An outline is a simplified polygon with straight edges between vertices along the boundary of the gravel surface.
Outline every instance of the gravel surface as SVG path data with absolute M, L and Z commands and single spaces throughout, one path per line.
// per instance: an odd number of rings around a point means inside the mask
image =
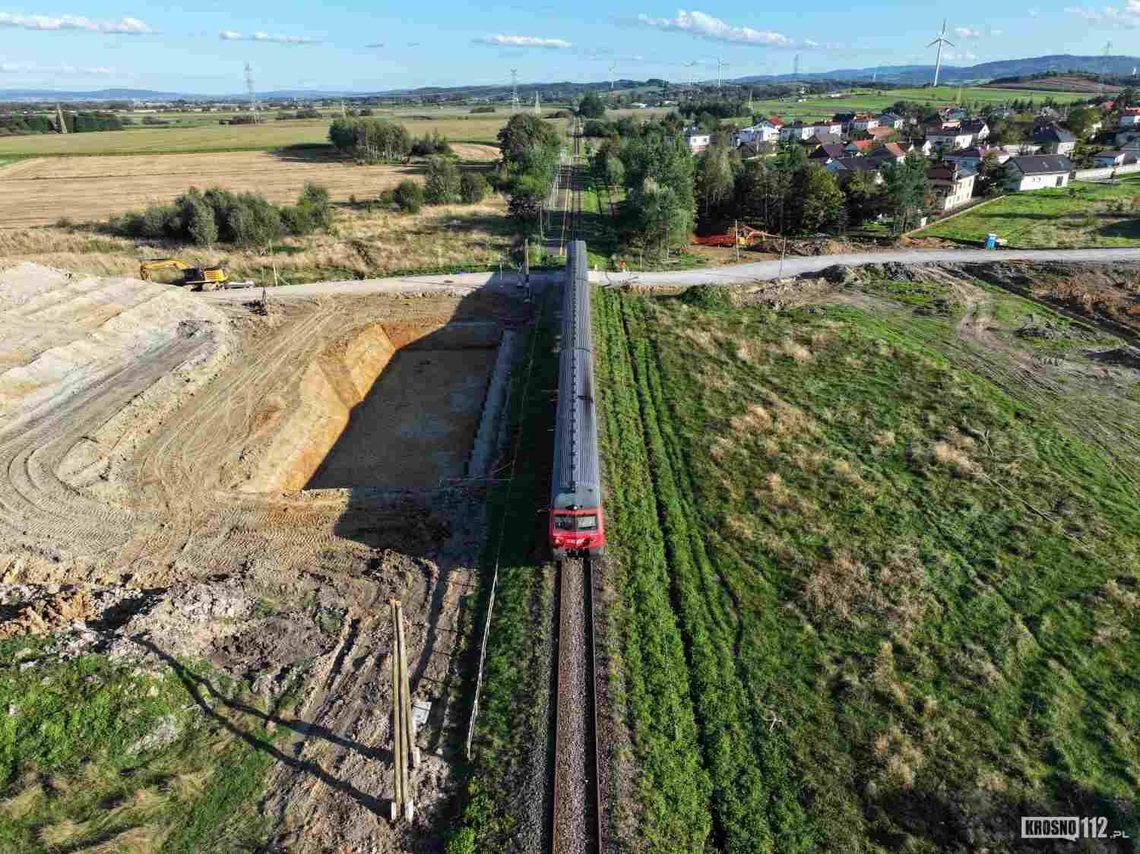
M 589 671 L 587 637 L 589 618 L 587 610 L 583 560 L 567 560 L 562 562 L 559 655 L 557 746 L 555 762 L 554 853 L 559 854 L 586 854 L 593 849 L 593 809 L 591 804 L 594 782 L 591 775 L 594 747 L 591 741 L 591 713 L 588 681 L 592 676 Z

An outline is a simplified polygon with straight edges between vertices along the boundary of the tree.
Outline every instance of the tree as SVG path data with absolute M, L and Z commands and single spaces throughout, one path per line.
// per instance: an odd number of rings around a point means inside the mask
M 845 211 L 845 199 L 834 176 L 818 164 L 811 164 L 804 169 L 797 184 L 801 200 L 800 207 L 799 230 L 810 233 L 832 230 L 842 223 Z
M 424 196 L 425 200 L 428 204 L 435 205 L 453 203 L 459 199 L 460 185 L 460 178 L 458 169 L 454 161 L 449 158 L 437 155 L 429 158 L 427 162 Z
M 1092 107 L 1077 107 L 1069 111 L 1066 122 L 1070 131 L 1080 139 L 1087 139 L 1094 124 L 1100 120 L 1100 110 Z
M 889 163 L 883 170 L 887 207 L 894 220 L 894 229 L 896 233 L 904 232 L 914 223 L 925 204 L 926 196 L 926 160 L 915 150 L 911 150 L 901 163 Z
M 219 232 L 214 212 L 206 202 L 204 198 L 195 189 L 179 199 L 180 205 L 184 209 L 185 227 L 190 240 L 196 245 L 209 247 L 218 240 Z
M 582 118 L 597 119 L 604 118 L 605 114 L 605 106 L 600 97 L 597 93 L 591 91 L 584 95 L 579 103 L 577 112 Z
M 848 175 L 840 185 L 845 197 L 846 217 L 848 226 L 860 226 L 877 216 L 882 206 L 882 194 L 880 188 L 871 175 L 865 172 L 853 172 Z
M 486 196 L 490 188 L 486 179 L 479 172 L 465 171 L 460 175 L 459 192 L 460 200 L 467 204 L 474 204 L 482 201 Z
M 734 186 L 735 172 L 732 152 L 724 136 L 719 134 L 714 137 L 713 142 L 699 159 L 697 166 L 697 186 L 706 218 L 731 196 Z
M 411 150 L 411 140 L 403 125 L 385 119 L 371 118 L 334 119 L 329 130 L 329 140 L 339 150 L 350 155 L 360 163 L 390 162 L 405 158 Z
M 509 192 L 508 207 L 510 215 L 524 227 L 538 220 L 557 171 L 561 141 L 557 132 L 551 124 L 533 115 L 520 113 L 513 116 L 498 134 L 502 159 L 500 167 L 500 184 Z
M 398 184 L 393 192 L 393 198 L 397 206 L 403 211 L 414 214 L 420 211 L 424 202 L 424 192 L 421 184 L 411 179 L 405 179 Z
M 660 254 L 666 254 L 671 246 L 685 245 L 688 241 L 695 214 L 695 198 L 693 190 L 693 161 L 688 147 L 681 135 L 659 122 L 645 125 L 641 135 L 627 143 L 622 151 L 625 172 L 626 202 L 624 206 L 624 223 L 627 240 L 641 245 Z
M 977 181 L 979 195 L 988 197 L 996 195 L 1001 191 L 1001 182 L 1004 175 L 1004 167 L 999 161 L 996 151 L 989 151 L 979 165 Z

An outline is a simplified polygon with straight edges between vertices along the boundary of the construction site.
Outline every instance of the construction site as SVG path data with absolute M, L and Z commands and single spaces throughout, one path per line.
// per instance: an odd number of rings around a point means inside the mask
M 24 263 L 0 272 L 0 457 L 0 602 L 4 637 L 51 637 L 52 651 L 69 657 L 97 651 L 159 672 L 172 662 L 197 661 L 236 686 L 229 693 L 195 692 L 203 716 L 215 718 L 238 740 L 268 727 L 274 763 L 262 812 L 270 818 L 270 838 L 291 850 L 431 850 L 439 845 L 432 812 L 449 791 L 464 631 L 474 604 L 474 567 L 484 537 L 482 492 L 506 430 L 504 407 L 515 332 L 529 308 L 513 289 L 409 285 L 400 292 L 357 298 L 259 298 L 259 292 L 206 294 L 135 279 L 87 277 Z M 418 821 L 391 825 L 394 622 L 389 601 L 398 599 L 406 628 L 415 738 L 424 753 L 408 783 Z

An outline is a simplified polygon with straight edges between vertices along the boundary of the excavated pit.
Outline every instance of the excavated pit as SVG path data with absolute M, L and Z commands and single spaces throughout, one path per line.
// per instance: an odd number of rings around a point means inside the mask
M 386 490 L 425 490 L 464 475 L 502 335 L 501 325 L 491 320 L 468 320 L 434 324 L 372 323 L 328 347 L 305 370 L 300 380 L 298 404 L 276 429 L 259 471 L 245 486 L 252 491 L 288 491 L 368 487 Z

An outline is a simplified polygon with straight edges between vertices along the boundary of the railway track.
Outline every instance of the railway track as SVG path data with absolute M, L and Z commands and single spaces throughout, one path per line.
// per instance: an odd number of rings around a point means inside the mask
M 557 694 L 555 709 L 551 841 L 551 854 L 600 854 L 604 851 L 602 791 L 598 745 L 597 684 L 593 575 L 593 563 L 590 558 L 564 559 L 557 564 L 559 600 L 559 621 L 557 641 Z
M 557 238 L 552 233 L 551 238 L 560 256 L 565 254 L 567 243 L 581 237 L 582 194 L 584 179 L 581 168 L 582 146 L 582 136 L 578 125 L 572 125 L 570 129 L 570 154 L 567 160 L 560 165 L 558 180 L 558 197 L 560 201 L 561 214 Z

